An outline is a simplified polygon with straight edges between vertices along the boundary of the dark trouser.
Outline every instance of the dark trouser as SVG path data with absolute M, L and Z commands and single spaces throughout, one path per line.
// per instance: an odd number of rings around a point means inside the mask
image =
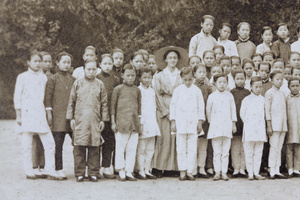
M 114 151 L 115 147 L 115 138 L 114 133 L 111 129 L 111 123 L 109 122 L 105 122 L 105 127 L 102 133 L 102 136 L 104 140 L 104 142 L 102 146 L 102 167 L 106 168 L 110 167 L 112 159 L 112 152 Z
M 269 152 L 270 146 L 269 141 L 268 141 L 264 143 L 263 151 L 262 160 L 261 167 L 261 171 L 262 171 L 266 168 L 268 168 L 268 162 Z
M 34 169 L 39 167 L 39 168 L 43 169 L 45 165 L 45 159 L 44 152 L 44 148 L 39 136 L 40 135 L 33 135 L 32 144 L 32 161 L 33 167 Z
M 68 134 L 72 139 L 72 133 L 62 132 L 53 132 L 53 135 L 55 143 L 55 170 L 62 170 L 63 168 L 63 155 L 62 157 L 63 151 L 63 146 L 65 138 L 65 135 Z
M 74 146 L 73 152 L 74 158 L 74 172 L 76 177 L 85 175 L 86 163 L 88 167 L 88 175 L 91 176 L 96 176 L 99 174 L 100 166 L 99 168 L 100 158 L 100 148 L 98 145 L 97 147 L 91 146 Z M 86 150 L 88 150 L 88 154 L 86 156 Z
M 212 168 L 213 168 L 213 151 L 211 139 L 208 140 L 207 151 L 206 166 L 207 169 Z

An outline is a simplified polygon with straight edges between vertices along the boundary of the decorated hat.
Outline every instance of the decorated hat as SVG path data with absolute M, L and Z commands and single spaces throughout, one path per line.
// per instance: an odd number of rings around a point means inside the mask
M 171 46 L 167 46 L 160 49 L 155 53 L 155 61 L 159 69 L 163 70 L 167 65 L 167 64 L 165 61 L 165 57 L 167 52 L 174 51 L 178 53 L 179 57 L 178 62 L 176 66 L 178 69 L 182 69 L 182 68 L 187 66 L 188 65 L 188 61 L 189 57 L 187 51 L 184 49 L 180 47 Z

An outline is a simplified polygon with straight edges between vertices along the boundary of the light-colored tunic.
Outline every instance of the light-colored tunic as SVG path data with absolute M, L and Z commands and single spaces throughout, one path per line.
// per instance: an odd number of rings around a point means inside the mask
M 287 142 L 288 144 L 292 143 L 296 143 L 299 144 L 300 142 L 300 94 L 296 95 L 297 96 L 290 94 L 287 98 L 287 106 L 288 124 L 288 129 Z
M 291 44 L 291 50 L 292 52 L 295 51 L 299 53 L 300 53 L 300 38 L 297 38 L 299 39 L 295 42 Z
M 252 93 L 249 96 L 245 97 L 243 101 L 242 102 L 240 112 L 240 116 L 244 124 L 243 131 L 243 136 L 242 141 L 244 142 L 255 141 L 253 142 L 262 141 L 267 141 L 266 133 L 265 112 L 265 100 L 263 96 L 261 95 L 256 95 Z
M 71 92 L 67 111 L 66 118 L 70 120 L 75 119 L 75 130 L 73 133 L 73 141 L 74 145 L 85 146 L 99 146 L 101 137 L 100 124 L 101 121 L 109 121 L 109 116 L 107 104 L 107 96 L 105 88 L 103 82 L 97 79 L 89 80 L 85 77 L 76 80 L 73 84 Z
M 141 135 L 139 137 L 140 139 L 145 138 L 153 137 L 161 134 L 158 126 L 156 112 L 156 107 L 155 90 L 150 87 L 146 88 L 142 85 L 141 84 L 138 88 L 140 89 L 141 93 L 141 124 L 143 124 L 143 131 Z
M 45 89 L 47 80 L 47 76 L 41 72 L 35 72 L 28 68 L 28 71 L 22 73 L 22 74 L 18 75 L 15 88 L 14 97 L 14 105 L 15 109 L 21 109 L 21 127 L 20 132 L 29 132 L 42 133 L 46 133 L 51 132 L 47 122 L 45 109 L 44 102 Z
M 207 106 L 206 110 L 208 122 L 210 123 L 208 134 L 208 139 L 210 139 L 220 137 L 227 137 L 232 138 L 232 124 L 237 121 L 236 110 L 236 106 L 235 104 L 233 95 L 229 92 L 227 91 L 221 92 L 217 90 L 211 94 L 208 98 Z
M 265 105 L 266 119 L 267 121 L 271 120 L 271 121 L 273 132 L 277 131 L 280 132 L 286 132 L 287 130 L 287 124 L 286 103 L 286 99 L 284 93 L 280 90 L 274 86 L 272 86 L 272 88 L 267 91 L 265 95 Z
M 265 52 L 270 51 L 271 51 L 270 47 L 272 44 L 272 43 L 269 45 L 266 44 L 266 43 L 263 43 L 259 44 L 256 48 L 256 53 L 263 55 Z
M 228 40 L 220 40 L 220 38 L 218 38 L 217 43 L 218 45 L 222 45 L 224 47 L 225 51 L 225 55 L 230 56 L 228 57 L 235 56 L 239 56 L 235 42 L 232 41 L 227 39 Z
M 77 67 L 73 72 L 72 76 L 76 78 L 74 79 L 84 78 L 85 76 L 85 74 L 83 66 L 79 67 Z M 100 74 L 101 70 L 100 68 L 97 68 L 97 72 L 96 73 L 97 75 Z
M 197 125 L 199 120 L 205 120 L 204 107 L 204 102 L 201 90 L 197 86 L 193 85 L 189 88 L 188 88 L 183 84 L 175 88 L 170 105 L 170 120 L 175 120 L 177 132 L 177 134 L 197 134 Z

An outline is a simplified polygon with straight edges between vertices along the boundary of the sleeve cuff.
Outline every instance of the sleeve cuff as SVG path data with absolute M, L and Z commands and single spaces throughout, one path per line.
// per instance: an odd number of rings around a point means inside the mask
M 46 107 L 45 111 L 46 110 L 48 110 L 52 111 L 52 107 Z

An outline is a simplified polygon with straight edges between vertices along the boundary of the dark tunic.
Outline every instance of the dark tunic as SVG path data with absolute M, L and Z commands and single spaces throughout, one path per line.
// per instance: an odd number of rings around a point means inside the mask
M 288 60 L 289 54 L 291 51 L 291 46 L 289 42 L 290 41 L 285 42 L 280 38 L 272 44 L 271 49 L 273 53 L 274 53 L 276 58 L 280 58 L 283 59 L 286 64 L 288 63 L 289 59 Z
M 271 81 L 270 82 L 268 78 L 267 80 L 263 80 L 263 83 L 261 93 L 262 96 L 265 96 L 265 94 L 271 87 L 272 89 L 272 85 L 273 85 Z
M 111 75 L 113 75 L 117 77 L 118 78 L 119 78 L 121 84 L 123 81 L 121 76 L 122 72 L 122 66 L 118 68 L 115 66 L 113 66 L 113 68 L 111 72 Z

